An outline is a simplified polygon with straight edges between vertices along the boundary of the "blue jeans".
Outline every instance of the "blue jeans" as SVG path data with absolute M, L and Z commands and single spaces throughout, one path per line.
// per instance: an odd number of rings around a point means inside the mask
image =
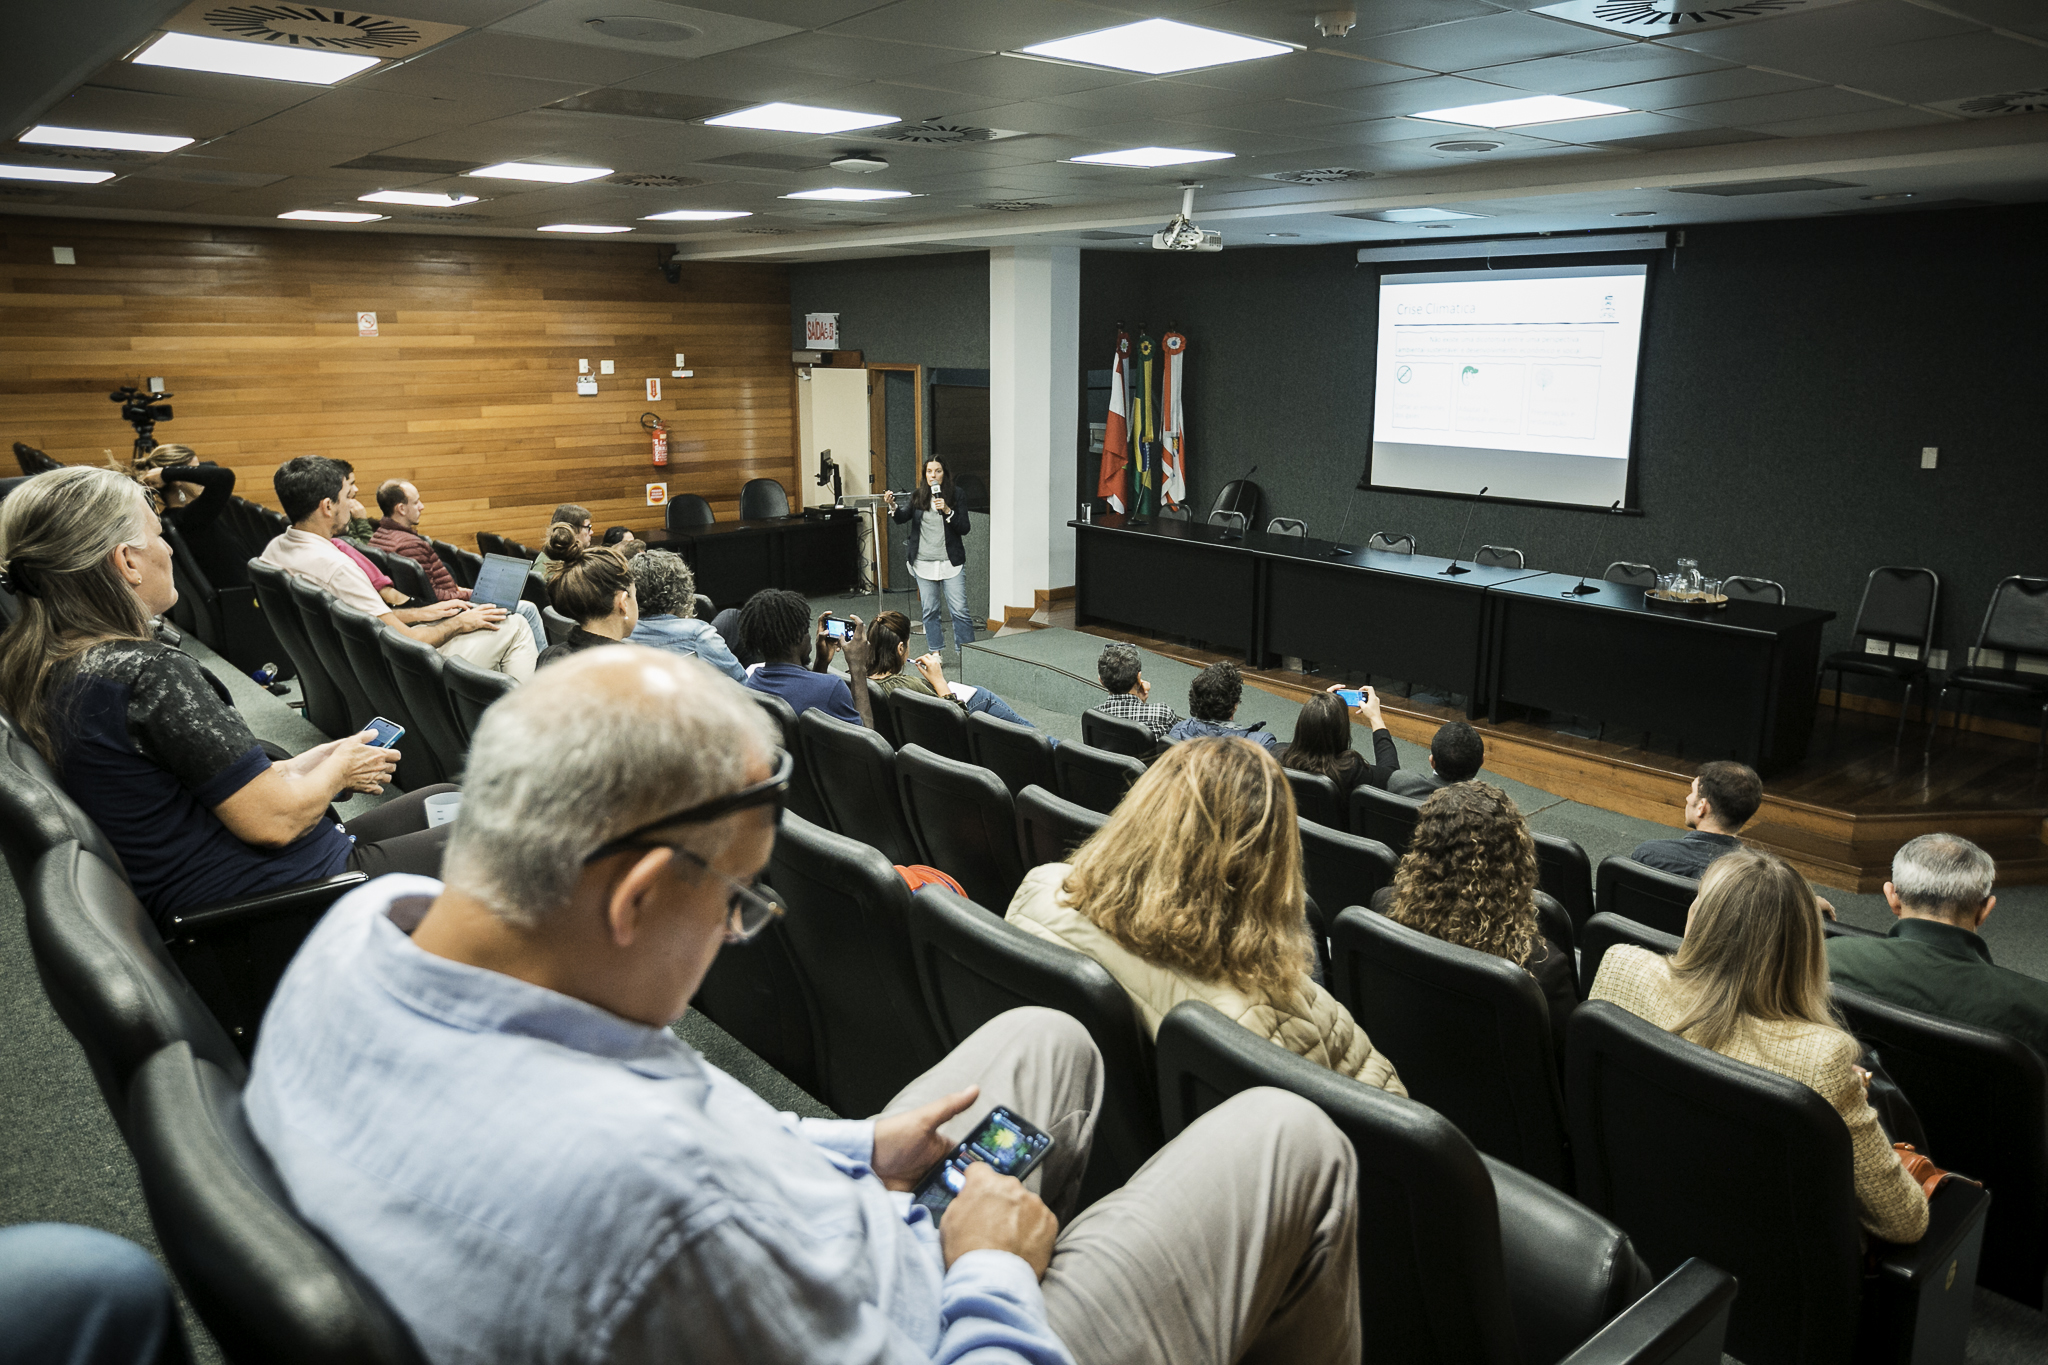
M 970 713 L 986 713 L 997 719 L 1027 727 L 1036 728 L 1032 723 L 1015 712 L 1004 700 L 987 688 L 977 687 L 965 703 L 965 709 Z M 1061 742 L 1057 736 L 1048 736 L 1051 744 L 1056 746 Z
M 188 1360 L 178 1308 L 166 1276 L 146 1251 L 122 1238 L 92 1228 L 47 1223 L 16 1225 L 0 1230 L 0 1351 L 6 1360 L 41 1365 L 153 1365 Z
M 955 650 L 975 640 L 975 629 L 967 608 L 965 571 L 943 580 L 931 580 L 917 575 L 913 572 L 919 595 L 927 648 L 935 650 L 942 648 L 941 623 L 941 596 L 946 611 L 952 615 Z

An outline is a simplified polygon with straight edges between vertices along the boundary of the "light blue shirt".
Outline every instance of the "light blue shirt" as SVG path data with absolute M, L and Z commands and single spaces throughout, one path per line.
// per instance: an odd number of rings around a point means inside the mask
M 736 681 L 745 682 L 746 673 L 719 632 L 708 622 L 698 618 L 662 615 L 650 617 L 643 616 L 627 638 L 627 642 L 694 656 Z
M 245 1099 L 249 1122 L 302 1216 L 327 1236 L 396 1308 L 435 1365 L 499 1362 L 983 1362 L 1072 1363 L 1046 1323 L 1042 1294 L 1029 1264 L 1006 1251 L 970 1251 L 946 1269 L 928 1214 L 872 1174 L 873 1123 L 779 1114 L 664 1028 L 646 1026 L 527 982 L 425 953 L 408 938 L 441 886 L 430 878 L 391 875 L 340 899 L 293 959 L 267 1012 Z

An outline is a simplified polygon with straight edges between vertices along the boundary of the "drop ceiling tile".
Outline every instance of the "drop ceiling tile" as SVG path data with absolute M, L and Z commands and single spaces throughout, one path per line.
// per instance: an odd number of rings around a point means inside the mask
M 410 62 L 372 72 L 338 89 L 365 88 L 446 101 L 467 112 L 474 123 L 544 106 L 594 87 L 587 83 L 494 74 L 454 67 L 440 62 L 438 53 L 430 52 Z
M 1246 102 L 1256 98 L 1233 91 L 1224 91 L 1163 80 L 1152 80 L 1049 97 L 1047 103 L 1089 112 L 1138 118 L 1159 117 L 1182 117 Z
M 1801 72 L 1846 85 L 1917 103 L 1930 103 L 2007 91 L 2048 86 L 2048 48 L 1983 31 L 1923 41 L 1855 49 L 1808 61 Z
M 1258 0 L 1240 0 L 1174 15 L 1184 22 L 1270 39 L 1347 50 L 1362 49 L 1370 39 L 1460 20 L 1498 15 L 1504 6 L 1481 0 L 1375 0 L 1353 6 L 1358 22 L 1346 38 L 1321 38 L 1311 20 L 1321 6 Z M 1333 3 L 1326 8 L 1344 8 Z
M 219 186 L 131 177 L 61 196 L 53 196 L 52 201 L 66 204 L 88 212 L 94 209 L 124 209 L 133 211 L 184 212 L 220 196 Z M 10 199 L 0 198 L 0 210 L 8 205 Z
M 1526 92 L 1458 76 L 1434 76 L 1350 91 L 1321 92 L 1313 102 L 1359 113 L 1386 116 L 1408 115 L 1423 111 L 1522 97 Z
M 1523 91 L 1553 94 L 1578 94 L 1620 84 L 1738 69 L 1732 64 L 1713 57 L 1648 43 L 1634 43 L 1592 51 L 1477 69 L 1466 73 L 1472 79 L 1484 80 Z
M 674 59 L 645 53 L 623 52 L 581 44 L 551 41 L 495 31 L 472 31 L 433 50 L 441 65 L 451 69 L 601 85 L 621 83 L 668 66 Z
M 1440 72 L 1454 72 L 1615 46 L 1624 41 L 1589 29 L 1525 13 L 1504 13 L 1425 28 L 1372 40 L 1367 54 L 1375 58 Z
M 400 7 L 407 18 L 471 27 L 480 27 L 488 25 L 528 7 L 532 0 L 406 0 Z
M 1098 123 L 1096 113 L 1041 101 L 1023 101 L 971 109 L 972 122 L 979 126 L 996 127 L 1046 135 L 1079 133 Z
M 801 33 L 752 46 L 746 52 L 747 59 L 796 71 L 870 80 L 893 77 L 907 77 L 985 55 L 977 52 L 944 47 L 878 41 L 818 33 Z
M 1580 92 L 1590 99 L 1619 104 L 1638 109 L 1658 111 L 1714 102 L 1816 88 L 1817 83 L 1799 76 L 1745 67 L 1618 85 Z
M 797 31 L 793 25 L 742 17 L 661 0 L 545 0 L 491 26 L 492 35 L 515 34 L 613 56 L 621 60 L 681 60 L 698 59 L 760 43 Z M 675 26 L 673 40 L 627 39 L 605 33 L 596 21 L 632 17 L 655 19 Z
M 1953 120 L 1919 109 L 1895 105 L 1861 112 L 1819 116 L 1772 123 L 1753 123 L 1744 126 L 1751 130 L 1779 137 L 1796 137 L 1872 131 L 1945 123 Z
M 1130 85 L 1149 79 L 1137 74 L 1006 56 L 990 56 L 921 73 L 917 80 L 920 85 L 972 94 L 1005 94 L 1017 100 L 1040 99 L 1092 89 Z
M 116 62 L 103 68 L 88 81 L 90 86 L 167 95 L 225 107 L 237 107 L 266 114 L 289 108 L 324 93 L 327 88 L 290 82 L 261 80 Z
M 1116 26 L 1130 21 L 1129 16 L 1105 8 L 1056 0 L 903 0 L 830 25 L 827 31 L 837 34 L 912 42 L 939 41 L 990 52 L 1008 51 L 1064 37 Z
M 1804 72 L 1807 60 L 1822 61 L 1856 48 L 1924 40 L 1979 30 L 1979 25 L 1901 0 L 1863 0 L 1859 3 L 1773 18 L 1767 21 L 1663 38 L 1660 43 L 1736 61 Z
M 62 126 L 107 129 L 188 136 L 201 139 L 220 135 L 269 115 L 273 110 L 241 104 L 229 104 L 168 94 L 85 85 L 78 88 L 45 111 L 38 121 Z
M 1898 107 L 1885 101 L 1830 86 L 1818 86 L 1806 89 L 1689 106 L 1675 112 L 1687 120 L 1730 127 L 1758 127 L 1792 120 L 1844 114 L 1864 113 L 1879 109 Z
M 2035 0 L 1946 0 L 1946 7 L 1984 24 L 1993 25 L 2039 38 L 2048 39 L 2048 7 Z
M 359 142 L 366 136 L 385 143 L 430 132 L 469 126 L 479 121 L 478 113 L 464 102 L 360 87 L 344 87 L 249 126 L 244 132 L 267 138 L 288 135 L 308 146 L 320 145 L 323 139 L 342 135 Z
M 1623 140 L 1672 134 L 1695 134 L 1703 131 L 1697 122 L 1655 112 L 1632 112 L 1537 126 L 1529 130 L 1549 140 L 1585 145 L 1605 145 Z M 1728 130 L 1712 129 L 1706 130 L 1712 137 L 1722 137 Z M 1734 141 L 1745 140 L 1741 135 L 1732 135 L 1727 140 Z
M 1235 92 L 1239 98 L 1260 97 L 1314 98 L 1321 91 L 1353 89 L 1411 79 L 1430 74 L 1411 67 L 1312 51 L 1190 72 L 1167 80 L 1223 91 Z
M 1445 140 L 1460 132 L 1476 138 L 1482 130 L 1450 130 L 1439 124 L 1428 124 L 1405 118 L 1387 118 L 1323 125 L 1305 131 L 1305 135 L 1338 147 L 1380 146 L 1415 139 L 1420 129 L 1442 130 L 1434 133 L 1434 140 Z
M 693 7 L 725 14 L 811 29 L 819 28 L 876 8 L 876 0 L 697 0 Z
M 627 89 L 733 99 L 752 104 L 786 100 L 803 103 L 822 103 L 837 92 L 864 82 L 845 77 L 798 72 L 753 61 L 743 53 L 692 62 L 674 64 L 642 77 L 616 83 Z

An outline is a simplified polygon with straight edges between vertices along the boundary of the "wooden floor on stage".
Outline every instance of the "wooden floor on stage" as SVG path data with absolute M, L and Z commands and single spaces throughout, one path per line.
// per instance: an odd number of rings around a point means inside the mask
M 1890 855 L 1906 840 L 1937 829 L 1967 837 L 1994 854 L 2004 883 L 2048 883 L 2048 778 L 2036 768 L 2034 743 L 2000 734 L 1943 729 L 1923 765 L 1927 729 L 1917 715 L 1907 723 L 1903 751 L 1894 757 L 1895 716 L 1822 707 L 1805 761 L 1768 779 L 1764 806 L 1744 832 L 1745 839 L 1778 852 L 1815 880 L 1858 891 L 1877 891 L 1888 878 Z M 1487 767 L 1504 775 L 1581 803 L 1678 827 L 1697 763 L 1645 746 L 1642 734 L 1583 737 L 1522 721 L 1474 722 L 1487 739 Z M 1382 689 L 1381 698 L 1390 731 L 1402 739 L 1426 744 L 1437 727 L 1464 714 Z M 1198 666 L 1234 656 L 1098 625 L 1074 627 L 1071 607 L 1038 614 L 1036 621 L 1135 644 Z M 1245 670 L 1246 682 L 1299 702 L 1337 679 L 1284 670 Z

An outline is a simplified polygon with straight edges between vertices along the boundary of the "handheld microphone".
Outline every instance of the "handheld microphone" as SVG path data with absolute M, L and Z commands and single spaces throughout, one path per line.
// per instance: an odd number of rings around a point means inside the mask
M 1449 567 L 1440 572 L 1445 575 L 1460 575 L 1470 572 L 1469 568 L 1460 566 L 1459 561 L 1463 541 L 1468 531 L 1471 518 L 1476 509 L 1477 499 L 1468 512 L 1467 518 L 1454 545 L 1454 557 Z M 1477 495 L 1478 499 L 1483 499 L 1490 486 L 1482 486 Z
M 1600 590 L 1598 585 L 1586 583 L 1583 572 L 1577 586 L 1566 590 L 1560 595 L 1577 597 L 1596 593 Z M 1620 499 L 1616 499 L 1606 511 L 1609 515 L 1616 514 L 1620 505 Z M 1596 549 L 1604 544 L 1606 537 L 1604 524 L 1601 533 L 1595 540 Z M 1594 559 L 1597 564 L 1599 556 L 1597 552 Z
M 1227 510 L 1235 515 L 1239 514 L 1239 507 L 1241 503 L 1245 483 L 1259 466 L 1255 462 L 1236 483 L 1231 507 Z M 1239 537 L 1243 534 L 1243 530 L 1226 528 L 1221 538 L 1227 540 Z

